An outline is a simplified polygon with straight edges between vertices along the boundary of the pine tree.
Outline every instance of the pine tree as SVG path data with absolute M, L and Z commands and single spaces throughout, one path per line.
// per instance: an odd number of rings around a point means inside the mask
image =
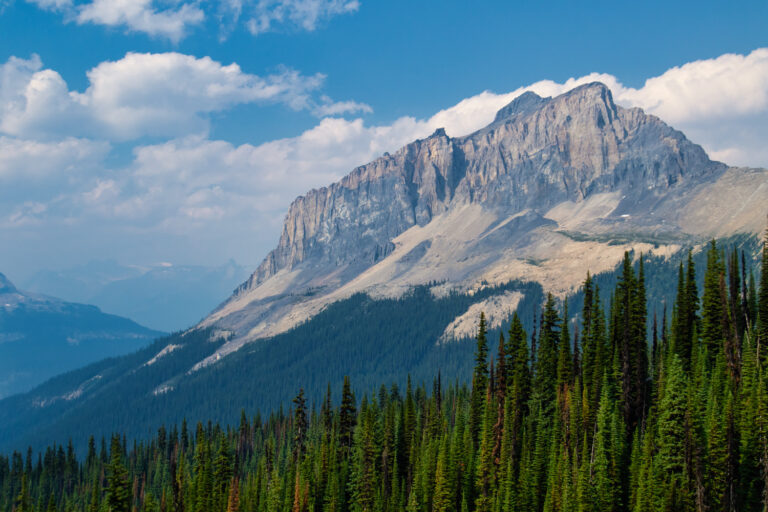
M 485 410 L 484 420 L 482 425 L 480 443 L 478 450 L 477 479 L 477 497 L 475 501 L 475 510 L 478 512 L 491 512 L 493 501 L 495 465 L 493 454 L 493 448 L 495 444 L 493 427 L 494 423 L 493 398 L 490 391 L 490 386 L 488 386 L 487 391 L 484 410 Z
M 219 438 L 219 449 L 214 463 L 213 472 L 213 493 L 212 500 L 217 510 L 223 510 L 226 506 L 229 495 L 229 491 L 228 487 L 231 480 L 233 471 L 231 466 L 232 462 L 232 457 L 230 450 L 229 441 L 223 433 Z
M 538 344 L 538 352 L 536 360 L 536 369 L 534 379 L 534 392 L 546 407 L 550 407 L 554 402 L 557 383 L 557 365 L 559 357 L 560 319 L 556 310 L 554 298 L 551 294 L 548 294 L 544 309 Z
M 356 413 L 355 398 L 352 392 L 349 377 L 345 375 L 343 384 L 341 408 L 340 409 L 339 442 L 341 449 L 348 453 L 351 448 L 353 441 L 354 430 L 356 423 Z
M 472 382 L 472 391 L 470 415 L 470 428 L 473 438 L 477 443 L 482 426 L 485 402 L 485 395 L 488 384 L 489 373 L 488 366 L 488 360 L 487 331 L 485 315 L 481 311 L 476 339 L 475 365 Z
M 296 461 L 300 462 L 303 455 L 307 436 L 308 422 L 306 408 L 306 401 L 304 397 L 304 389 L 300 388 L 299 394 L 294 398 L 293 402 L 295 406 L 294 417 L 294 457 Z
M 109 466 L 108 484 L 107 491 L 107 506 L 111 512 L 128 512 L 130 509 L 131 499 L 128 478 L 128 472 L 123 464 L 122 457 L 122 449 L 119 436 L 116 435 L 112 437 L 111 446 L 111 458 Z
M 768 345 L 768 228 L 766 232 L 763 245 L 759 293 L 757 304 L 757 312 L 756 317 L 757 321 L 758 351 L 761 357 L 764 361 L 768 361 Z
M 438 457 L 435 478 L 435 489 L 433 495 L 433 505 L 432 510 L 435 512 L 452 512 L 455 508 L 455 499 L 452 474 L 453 465 L 451 463 L 450 445 L 448 436 L 444 436 L 441 445 Z
M 647 372 L 647 345 L 645 331 L 646 321 L 643 268 L 641 263 L 639 276 L 635 277 L 629 253 L 625 251 L 621 275 L 617 285 L 612 318 L 612 344 L 614 348 L 620 377 L 622 410 L 628 431 L 632 432 L 644 415 Z
M 568 327 L 568 310 L 566 301 L 564 312 L 564 316 L 560 335 L 557 368 L 557 385 L 558 395 L 564 395 L 567 387 L 571 384 L 573 368 L 573 360 L 570 348 L 570 331 Z
M 720 286 L 721 277 L 724 273 L 724 268 L 716 242 L 712 239 L 707 256 L 707 266 L 705 276 L 702 304 L 701 329 L 701 341 L 707 356 L 707 363 L 711 365 L 719 352 L 724 340 L 723 331 L 723 318 L 726 311 L 721 295 Z
M 658 455 L 654 460 L 653 477 L 655 493 L 655 510 L 688 510 L 690 506 L 690 498 L 686 475 L 685 445 L 687 441 L 686 410 L 687 380 L 678 356 L 673 354 L 667 364 L 663 394 L 659 408 L 658 429 Z
M 28 479 L 28 472 L 25 471 L 23 475 L 22 475 L 20 492 L 19 493 L 15 500 L 15 506 L 14 510 L 18 512 L 33 512 L 29 490 Z

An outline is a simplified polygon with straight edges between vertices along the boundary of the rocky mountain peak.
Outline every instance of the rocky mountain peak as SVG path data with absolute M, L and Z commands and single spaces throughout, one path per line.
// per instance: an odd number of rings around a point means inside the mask
M 441 127 L 436 129 L 430 137 L 430 138 L 447 137 L 447 136 L 446 132 L 444 128 Z
M 549 100 L 549 98 L 543 98 L 530 90 L 517 97 L 497 112 L 494 122 L 502 121 L 513 118 L 517 116 L 524 115 L 534 111 Z
M 426 226 L 433 218 L 470 203 L 512 214 L 528 209 L 542 214 L 562 201 L 581 201 L 593 194 L 620 191 L 630 201 L 644 201 L 653 196 L 667 193 L 669 187 L 700 180 L 724 170 L 725 166 L 712 162 L 701 148 L 687 140 L 684 135 L 638 109 L 627 109 L 617 106 L 607 85 L 597 82 L 584 84 L 556 97 L 543 98 L 532 92 L 525 92 L 499 111 L 495 122 L 466 137 L 449 138 L 443 129 L 437 129 L 430 137 L 415 141 L 394 153 L 358 167 L 340 181 L 297 198 L 288 210 L 278 247 L 270 253 L 250 279 L 238 289 L 239 294 L 259 285 L 282 269 L 293 270 L 299 265 L 309 273 L 330 271 L 343 280 L 345 274 L 355 275 L 386 257 L 394 250 L 393 239 L 413 226 Z

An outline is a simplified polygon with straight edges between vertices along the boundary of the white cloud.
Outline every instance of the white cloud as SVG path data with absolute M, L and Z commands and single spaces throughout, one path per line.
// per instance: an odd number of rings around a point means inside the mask
M 185 36 L 189 26 L 200 24 L 206 17 L 198 2 L 181 3 L 177 6 L 164 9 L 156 9 L 154 0 L 93 0 L 92 2 L 76 4 L 73 0 L 27 0 L 43 9 L 62 13 L 67 21 L 75 21 L 79 24 L 89 23 L 112 27 L 123 27 L 132 32 L 141 32 L 154 37 L 164 37 L 176 43 Z
M 173 0 L 164 2 L 160 0 L 93 0 L 89 2 L 78 2 L 74 0 L 26 0 L 45 10 L 61 13 L 66 21 L 81 24 L 93 24 L 111 27 L 124 27 L 127 31 L 144 33 L 153 37 L 161 37 L 177 43 L 187 35 L 190 28 L 201 24 L 207 17 L 203 7 L 211 6 L 220 24 L 220 38 L 225 39 L 238 23 L 245 12 L 246 28 L 254 35 L 276 30 L 282 27 L 301 30 L 313 31 L 322 23 L 336 16 L 358 11 L 360 3 L 356 0 L 219 0 L 215 1 L 191 0 Z
M 319 103 L 312 110 L 312 112 L 319 117 L 339 116 L 344 114 L 363 113 L 372 113 L 373 109 L 369 105 L 353 101 L 347 101 L 335 102 L 327 96 L 322 96 Z
M 719 158 L 731 165 L 760 166 L 768 167 L 768 148 L 765 143 L 765 135 L 768 131 L 768 48 L 760 48 L 747 55 L 726 54 L 717 58 L 697 61 L 673 68 L 656 77 L 650 78 L 639 88 L 626 87 L 613 74 L 593 73 L 559 83 L 549 80 L 543 80 L 507 93 L 499 94 L 486 91 L 466 99 L 424 121 L 413 123 L 421 128 L 413 131 L 423 136 L 439 127 L 444 127 L 449 135 L 459 136 L 468 134 L 490 123 L 498 110 L 524 92 L 532 91 L 544 97 L 559 95 L 582 84 L 599 81 L 604 83 L 612 90 L 616 103 L 629 107 L 639 107 L 681 130 L 693 141 L 702 145 L 713 158 Z
M 101 166 L 110 149 L 109 144 L 81 139 L 69 138 L 56 142 L 43 142 L 0 136 L 0 183 L 8 187 L 8 182 L 46 180 L 47 184 L 54 180 L 70 178 L 77 174 L 82 174 L 88 171 L 101 170 Z
M 463 136 L 492 122 L 497 110 L 528 89 L 551 97 L 593 80 L 604 81 L 613 91 L 617 103 L 627 106 L 639 106 L 669 122 L 726 163 L 768 167 L 768 149 L 763 140 L 768 132 L 768 50 L 762 49 L 743 56 L 731 55 L 687 64 L 647 80 L 642 87 L 628 88 L 612 75 L 595 73 L 559 82 L 545 80 L 501 94 L 486 91 L 466 99 L 423 120 L 404 116 L 387 125 L 369 125 L 362 119 L 323 118 L 314 127 L 297 136 L 255 145 L 213 140 L 199 134 L 208 113 L 250 101 L 277 101 L 319 113 L 366 112 L 366 107 L 315 96 L 300 74 L 278 73 L 274 79 L 247 76 L 239 68 L 176 54 L 150 61 L 152 79 L 146 83 L 138 79 L 145 55 L 99 66 L 90 72 L 91 86 L 83 93 L 70 92 L 56 74 L 45 74 L 38 59 L 12 59 L 0 69 L 0 127 L 12 120 L 22 133 L 34 134 L 32 119 L 55 105 L 45 98 L 70 96 L 68 117 L 80 115 L 94 124 L 93 107 L 101 109 L 96 126 L 123 137 L 153 129 L 173 139 L 161 143 L 136 147 L 132 163 L 117 169 L 104 170 L 103 156 L 109 148 L 90 147 L 81 138 L 41 143 L 14 137 L 0 138 L 0 180 L 11 175 L 17 180 L 48 168 L 40 176 L 82 176 L 47 189 L 48 196 L 19 193 L 0 211 L 5 226 L 49 226 L 67 225 L 72 237 L 90 240 L 97 227 L 119 247 L 152 252 L 152 260 L 181 258 L 191 253 L 215 261 L 233 257 L 253 262 L 274 245 L 288 202 L 306 190 L 333 182 L 356 167 L 442 127 L 452 136 Z M 191 86 L 193 92 L 174 90 L 169 77 Z M 186 132 L 168 119 L 196 126 Z M 49 107 L 29 107 L 28 98 Z M 23 112 L 28 118 L 3 114 Z M 50 119 L 43 126 L 56 125 Z M 7 94 L 22 89 L 23 94 Z
M 89 86 L 83 93 L 70 91 L 62 77 L 55 71 L 43 68 L 38 56 L 26 60 L 13 57 L 0 67 L 0 131 L 13 135 L 29 137 L 53 137 L 69 135 L 114 138 L 124 140 L 147 136 L 173 137 L 208 131 L 208 115 L 244 103 L 282 103 L 295 110 L 305 109 L 320 115 L 371 110 L 367 105 L 351 102 L 333 103 L 327 96 L 315 101 L 312 94 L 324 84 L 325 76 L 321 74 L 306 76 L 287 67 L 265 77 L 243 72 L 237 64 L 224 65 L 207 57 L 198 58 L 178 53 L 143 54 L 129 53 L 118 61 L 104 62 L 87 72 Z
M 351 120 L 327 118 L 297 137 L 282 139 L 255 146 L 247 144 L 236 146 L 224 141 L 212 141 L 199 137 L 189 137 L 162 144 L 137 148 L 131 178 L 138 186 L 138 197 L 130 198 L 120 208 L 123 214 L 130 212 L 130 206 L 152 212 L 152 200 L 165 209 L 166 226 L 183 227 L 185 216 L 195 222 L 235 222 L 267 216 L 273 220 L 280 217 L 289 201 L 310 188 L 325 185 L 338 179 L 356 166 L 367 162 L 387 151 L 393 151 L 414 139 L 425 137 L 441 126 L 452 136 L 466 135 L 490 123 L 498 110 L 524 92 L 531 90 L 543 96 L 555 96 L 587 82 L 602 81 L 612 89 L 617 102 L 627 106 L 639 106 L 678 125 L 687 125 L 693 132 L 699 126 L 711 131 L 707 140 L 695 140 L 709 147 L 718 140 L 742 141 L 743 145 L 714 155 L 737 159 L 751 159 L 752 165 L 768 165 L 763 142 L 745 136 L 746 132 L 768 134 L 768 103 L 764 98 L 768 91 L 768 50 L 758 50 L 747 56 L 725 56 L 676 68 L 650 80 L 640 89 L 628 88 L 612 75 L 594 73 L 560 83 L 544 80 L 502 95 L 485 91 L 423 120 L 403 116 L 390 125 L 366 126 L 362 119 Z M 725 137 L 723 130 L 732 130 L 732 123 L 759 117 L 757 124 L 745 121 L 745 128 L 735 135 Z M 718 76 L 743 77 L 729 88 L 727 79 L 717 80 Z M 738 96 L 740 107 L 731 102 Z M 721 123 L 725 128 L 716 130 Z
M 177 9 L 168 9 L 159 11 L 154 8 L 152 0 L 96 0 L 81 7 L 77 15 L 77 23 L 93 23 L 108 26 L 124 26 L 132 31 L 143 32 L 150 35 L 166 37 L 172 41 L 177 42 L 184 37 L 187 27 L 203 22 L 204 14 L 202 10 L 194 4 L 181 4 Z
M 252 16 L 246 24 L 251 34 L 256 35 L 273 30 L 278 26 L 286 25 L 309 31 L 315 30 L 319 23 L 338 15 L 358 11 L 360 3 L 356 0 L 259 0 L 253 10 Z

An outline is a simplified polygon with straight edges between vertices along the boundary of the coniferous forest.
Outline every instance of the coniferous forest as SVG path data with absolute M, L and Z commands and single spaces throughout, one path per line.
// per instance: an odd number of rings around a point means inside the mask
M 243 412 L 239 426 L 204 424 L 161 427 L 151 441 L 129 441 L 118 432 L 110 439 L 90 440 L 86 454 L 76 454 L 72 444 L 0 457 L 0 511 L 166 511 L 170 512 L 277 511 L 749 511 L 766 510 L 768 486 L 768 376 L 768 243 L 763 249 L 759 283 L 747 272 L 738 252 L 725 253 L 713 241 L 708 249 L 706 268 L 696 268 L 691 256 L 679 269 L 676 300 L 657 316 L 646 302 L 644 259 L 625 256 L 617 283 L 606 302 L 592 277 L 585 276 L 582 311 L 569 311 L 549 294 L 529 333 L 516 314 L 498 339 L 490 339 L 484 316 L 479 317 L 472 384 L 468 387 L 438 373 L 430 385 L 383 386 L 376 392 L 356 396 L 347 378 L 340 398 L 331 395 L 330 385 L 323 403 L 311 406 L 300 389 L 290 408 L 251 418 Z M 704 272 L 703 290 L 696 285 L 698 272 Z

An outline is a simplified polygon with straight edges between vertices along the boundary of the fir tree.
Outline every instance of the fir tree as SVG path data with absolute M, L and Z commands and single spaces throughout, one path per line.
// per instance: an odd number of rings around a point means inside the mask
M 112 439 L 110 453 L 111 451 L 111 458 L 109 468 L 107 494 L 107 505 L 110 512 L 128 512 L 130 509 L 131 499 L 128 478 L 128 472 L 123 464 L 122 457 L 122 448 L 120 442 L 119 436 L 115 435 Z
M 544 405 L 549 407 L 554 401 L 557 384 L 557 365 L 559 357 L 560 319 L 556 310 L 554 298 L 551 294 L 548 294 L 544 309 L 538 344 L 538 352 L 536 360 L 536 368 L 534 380 L 534 391 L 538 398 L 542 400 Z
M 489 382 L 487 332 L 485 314 L 481 311 L 476 339 L 475 364 L 472 381 L 472 394 L 470 414 L 470 429 L 472 437 L 477 443 L 482 426 L 485 402 L 485 395 Z
M 340 411 L 340 418 L 339 433 L 340 445 L 343 450 L 348 453 L 353 441 L 354 428 L 356 424 L 356 413 L 355 398 L 352 392 L 349 377 L 345 375 L 343 385 L 341 406 Z
M 299 393 L 294 399 L 293 402 L 295 406 L 294 417 L 294 459 L 300 462 L 303 454 L 307 436 L 308 422 L 306 408 L 306 401 L 304 397 L 304 391 L 301 387 Z
M 768 228 L 766 232 L 763 245 L 760 279 L 759 295 L 757 300 L 756 315 L 756 319 L 758 342 L 758 352 L 764 361 L 768 361 L 768 349 L 764 348 L 768 345 Z

